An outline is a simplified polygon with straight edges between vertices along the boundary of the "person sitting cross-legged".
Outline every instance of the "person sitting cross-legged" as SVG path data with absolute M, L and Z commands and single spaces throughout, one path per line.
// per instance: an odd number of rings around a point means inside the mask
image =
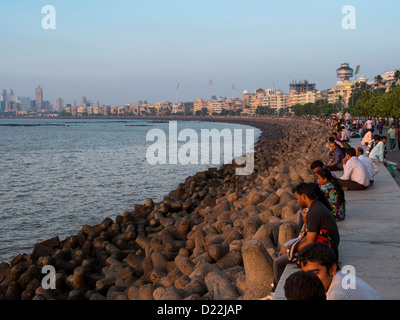
M 342 177 L 337 180 L 344 190 L 363 190 L 367 189 L 370 184 L 371 179 L 367 168 L 362 161 L 357 158 L 356 154 L 356 150 L 353 148 L 347 148 L 345 157 L 343 160 L 343 165 L 344 173 Z

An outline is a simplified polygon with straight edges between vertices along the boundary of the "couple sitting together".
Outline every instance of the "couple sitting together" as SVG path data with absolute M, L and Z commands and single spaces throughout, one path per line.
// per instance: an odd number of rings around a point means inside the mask
M 331 142 L 327 165 L 325 167 L 331 171 L 343 171 L 343 175 L 340 179 L 336 179 L 344 190 L 364 190 L 368 188 L 373 181 L 374 176 L 380 171 L 371 159 L 364 156 L 364 152 L 362 147 L 358 147 L 357 150 L 353 148 L 347 148 L 345 151 L 345 155 L 337 146 L 335 142 Z

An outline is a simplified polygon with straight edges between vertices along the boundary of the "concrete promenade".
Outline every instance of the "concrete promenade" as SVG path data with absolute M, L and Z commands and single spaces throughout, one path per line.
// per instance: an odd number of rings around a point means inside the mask
M 339 259 L 341 266 L 350 265 L 355 267 L 356 275 L 374 288 L 384 300 L 400 300 L 400 188 L 383 163 L 378 163 L 380 171 L 375 177 L 374 182 L 366 191 L 345 191 L 345 196 L 347 203 L 346 220 L 338 223 L 339 231 L 341 239 L 339 247 Z M 290 274 L 299 270 L 291 263 L 286 269 L 275 292 L 274 300 L 285 300 L 283 287 L 285 281 Z M 350 144 L 354 147 L 360 146 L 360 139 L 353 138 Z M 341 173 L 337 172 L 340 178 Z

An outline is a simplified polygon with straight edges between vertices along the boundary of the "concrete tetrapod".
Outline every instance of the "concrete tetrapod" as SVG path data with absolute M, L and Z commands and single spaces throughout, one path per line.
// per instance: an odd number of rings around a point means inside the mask
M 267 256 L 268 254 L 263 245 L 259 240 L 254 239 L 244 240 L 242 247 L 242 254 L 246 278 L 246 290 L 244 296 L 244 300 L 256 300 L 268 295 L 271 289 L 271 285 L 273 282 L 273 269 L 268 260 Z

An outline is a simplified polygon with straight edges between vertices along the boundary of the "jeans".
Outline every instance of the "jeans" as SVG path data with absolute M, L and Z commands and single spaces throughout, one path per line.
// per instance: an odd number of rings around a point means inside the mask
M 284 254 L 279 256 L 274 260 L 273 264 L 274 276 L 274 288 L 275 290 L 283 273 L 285 269 L 287 264 L 291 263 L 288 258 L 287 254 Z
M 389 139 L 390 152 L 391 151 L 393 150 L 394 152 L 396 145 L 396 139 Z

